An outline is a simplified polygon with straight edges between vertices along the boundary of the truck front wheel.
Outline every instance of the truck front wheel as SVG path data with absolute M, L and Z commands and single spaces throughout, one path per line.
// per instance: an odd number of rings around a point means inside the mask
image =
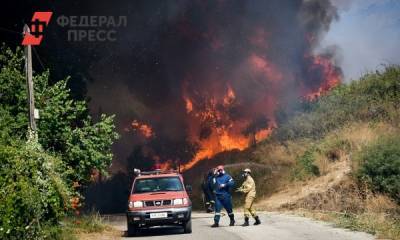
M 185 233 L 192 233 L 192 224 L 190 219 L 189 221 L 188 221 L 183 224 L 184 232 Z
M 127 228 L 127 233 L 128 237 L 135 236 L 137 235 L 138 231 L 138 227 L 136 226 L 132 223 L 129 223 L 128 221 Z

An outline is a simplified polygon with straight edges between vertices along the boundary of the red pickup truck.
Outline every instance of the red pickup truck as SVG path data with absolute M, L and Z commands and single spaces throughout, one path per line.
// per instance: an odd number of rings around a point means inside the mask
M 139 229 L 144 228 L 148 228 L 153 226 L 172 225 L 182 226 L 185 233 L 192 233 L 191 218 L 192 205 L 187 191 L 191 191 L 190 186 L 185 186 L 182 175 L 175 171 L 163 171 L 141 172 L 136 170 L 137 175 L 133 182 L 129 198 L 127 214 L 127 231 L 129 236 L 136 235 Z

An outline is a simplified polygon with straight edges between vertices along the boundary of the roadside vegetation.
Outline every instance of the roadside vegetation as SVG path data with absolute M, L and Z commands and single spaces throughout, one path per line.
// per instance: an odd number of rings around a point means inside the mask
M 60 240 L 70 240 L 93 239 L 105 239 L 103 238 L 112 239 L 116 239 L 121 236 L 121 232 L 108 225 L 104 222 L 104 218 L 97 212 L 93 212 L 80 216 L 68 216 L 64 218 L 60 223 L 63 229 L 59 237 Z
M 38 128 L 38 143 L 28 140 L 28 117 L 27 94 L 22 49 L 11 50 L 2 44 L 0 51 L 0 200 L 0 239 L 57 239 L 62 237 L 63 233 L 61 221 L 66 216 L 74 214 L 81 201 L 80 187 L 90 182 L 93 171 L 105 172 L 112 160 L 111 145 L 118 138 L 113 121 L 113 116 L 100 115 L 94 119 L 90 117 L 86 101 L 80 101 L 72 99 L 68 84 L 68 78 L 58 81 L 54 84 L 50 84 L 49 71 L 35 72 L 34 76 L 36 108 L 40 110 L 40 118 L 37 122 Z
M 389 196 L 398 203 L 400 203 L 400 135 L 396 134 L 396 135 L 386 137 L 382 137 L 372 144 L 364 148 L 358 157 L 358 161 L 359 168 L 357 172 L 359 180 L 365 182 L 375 192 L 385 194 Z

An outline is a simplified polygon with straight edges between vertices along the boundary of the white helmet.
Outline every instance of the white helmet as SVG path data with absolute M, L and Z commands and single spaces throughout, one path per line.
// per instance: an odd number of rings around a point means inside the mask
M 243 170 L 243 172 L 250 173 L 251 173 L 251 170 L 248 168 L 247 168 Z

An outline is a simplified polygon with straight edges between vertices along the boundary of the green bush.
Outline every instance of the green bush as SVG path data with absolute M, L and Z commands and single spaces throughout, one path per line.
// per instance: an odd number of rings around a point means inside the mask
M 57 226 L 58 220 L 63 216 L 65 207 L 67 207 L 70 193 L 62 178 L 62 169 L 61 162 L 56 158 L 33 148 L 28 148 L 26 144 L 20 143 L 23 146 L 4 146 L 0 145 L 0 162 L 1 166 L 0 173 L 0 239 L 54 239 L 58 231 L 54 226 Z
M 371 145 L 364 148 L 360 155 L 360 159 L 361 166 L 358 172 L 358 177 L 362 180 L 366 181 L 373 190 L 382 193 L 387 194 L 400 203 L 400 136 L 393 136 L 382 139 Z
M 312 149 L 309 149 L 301 156 L 297 158 L 297 161 L 294 167 L 292 172 L 292 176 L 293 180 L 302 180 L 309 176 L 319 176 L 320 174 L 319 167 L 314 164 L 315 158 L 314 154 L 316 150 Z

